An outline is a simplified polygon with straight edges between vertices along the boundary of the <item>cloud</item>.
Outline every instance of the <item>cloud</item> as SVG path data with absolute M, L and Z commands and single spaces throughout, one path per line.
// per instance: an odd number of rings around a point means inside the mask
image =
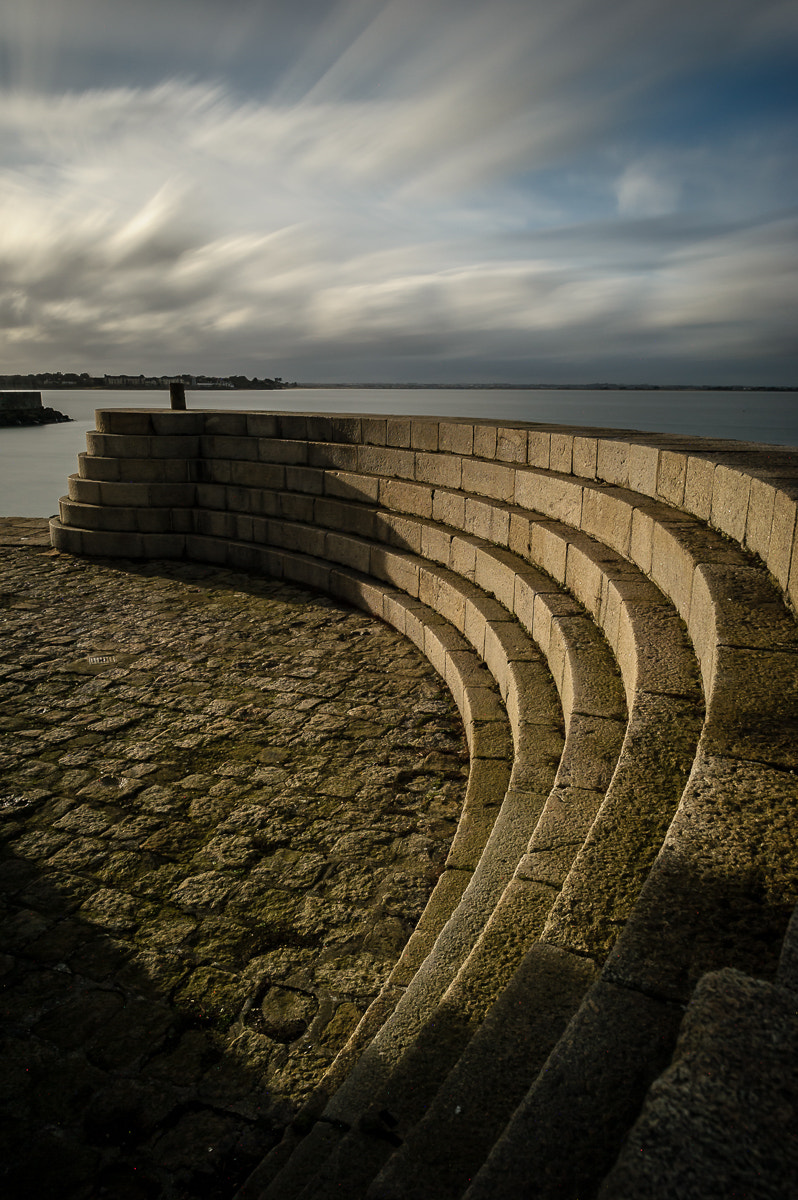
M 502 358 L 535 375 L 566 362 L 578 377 L 612 355 L 681 357 L 688 364 L 744 346 L 747 354 L 788 356 L 784 313 L 795 270 L 788 213 L 795 195 L 794 118 L 708 136 L 696 125 L 664 140 L 646 126 L 647 107 L 685 74 L 792 36 L 789 9 L 774 2 L 621 0 L 495 1 L 361 0 L 317 2 L 298 15 L 289 3 L 211 5 L 210 0 L 145 0 L 133 7 L 92 0 L 64 0 L 50 26 L 32 7 L 0 26 L 0 55 L 19 51 L 17 85 L 0 102 L 0 362 L 7 369 L 48 365 L 96 370 L 237 370 L 310 376 L 330 363 L 350 379 L 366 363 L 393 362 L 405 377 L 444 362 L 460 376 Z M 61 86 L 65 66 L 94 85 Z M 118 79 L 98 86 L 110 62 Z M 172 69 L 153 80 L 153 61 Z

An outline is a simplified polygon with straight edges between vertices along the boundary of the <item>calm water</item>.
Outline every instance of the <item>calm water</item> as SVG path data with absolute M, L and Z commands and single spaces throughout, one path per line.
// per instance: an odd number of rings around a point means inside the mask
M 736 392 L 557 391 L 550 390 L 296 389 L 279 392 L 202 391 L 186 393 L 189 408 L 378 413 L 489 417 L 696 435 L 798 446 L 798 393 Z M 77 454 L 86 449 L 85 432 L 94 428 L 94 409 L 118 407 L 168 407 L 168 394 L 151 391 L 76 390 L 42 393 L 44 403 L 74 418 L 70 424 L 0 430 L 0 516 L 48 516 L 57 512 L 58 498 L 66 492 L 68 475 L 77 470 Z

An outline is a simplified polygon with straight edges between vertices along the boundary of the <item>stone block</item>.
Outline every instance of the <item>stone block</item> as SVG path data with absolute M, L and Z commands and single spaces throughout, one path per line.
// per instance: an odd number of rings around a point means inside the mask
M 110 502 L 101 500 L 103 486 L 115 486 L 113 485 L 104 485 L 100 482 L 91 480 L 83 479 L 76 473 L 68 477 L 68 492 L 69 498 L 78 502 L 89 504 L 97 504 Z
M 308 437 L 307 420 L 307 414 L 301 414 L 281 412 L 277 414 L 278 422 L 278 436 L 287 440 L 307 441 Z
M 386 418 L 373 416 L 365 417 L 361 418 L 362 430 L 362 439 L 364 445 L 378 446 L 385 446 L 387 437 L 387 423 Z
M 687 471 L 687 455 L 681 451 L 672 451 L 664 449 L 660 451 L 657 478 L 657 496 L 665 502 L 678 508 L 682 507 L 684 502 Z
M 240 438 L 248 436 L 248 414 L 241 412 L 231 412 L 206 412 L 204 432 L 208 435 L 219 435 L 225 437 L 233 437 Z
M 775 501 L 777 490 L 771 482 L 752 477 L 750 481 L 750 488 L 744 540 L 744 546 L 756 554 L 767 564 L 770 550 L 770 541 Z
M 388 417 L 386 423 L 386 443 L 388 447 L 411 448 L 411 418 Z
M 652 567 L 654 532 L 654 518 L 651 512 L 645 509 L 636 507 L 632 513 L 632 518 L 630 535 L 629 558 L 645 575 L 650 574 Z
M 340 579 L 341 572 L 335 572 L 326 563 L 301 557 L 300 555 L 288 553 L 283 555 L 282 561 L 283 565 L 282 577 L 304 586 L 312 587 L 324 591 L 332 590 L 330 581 L 332 573 L 336 575 L 336 580 Z M 351 598 L 347 593 L 346 598 Z
M 515 503 L 525 509 L 535 511 L 546 517 L 561 521 L 575 528 L 579 528 L 581 519 L 583 486 L 575 480 L 559 475 L 546 476 L 532 471 L 518 471 L 516 479 Z
M 216 435 L 204 435 L 200 440 L 200 452 L 203 457 L 211 459 L 217 458 L 240 461 L 257 461 L 259 457 L 259 451 L 260 439 L 255 439 L 245 436 L 236 437 Z
M 100 482 L 95 485 L 99 493 L 95 503 L 102 504 L 106 506 L 147 506 L 151 502 L 152 488 L 167 486 L 147 483 L 112 482 Z M 189 489 L 193 490 L 193 485 L 185 485 Z
M 84 553 L 82 540 L 84 535 L 81 530 L 63 526 L 57 518 L 51 518 L 49 526 L 52 547 L 65 553 L 78 554 Z
M 380 481 L 375 477 L 367 476 L 336 470 L 326 470 L 324 474 L 324 493 L 329 496 L 365 502 L 374 503 L 378 502 Z
M 156 458 L 197 458 L 200 453 L 200 436 L 161 435 L 150 438 L 150 448 L 149 453 Z
M 702 702 L 701 689 L 697 675 L 695 659 L 679 618 L 670 606 L 652 604 L 647 598 L 641 601 L 634 597 L 632 587 L 620 588 L 616 585 L 612 587 L 612 595 L 618 599 L 617 622 L 614 631 L 604 629 L 613 648 L 626 686 L 627 704 L 631 707 L 636 692 L 642 690 L 651 693 L 691 696 L 697 705 Z M 692 607 L 695 612 L 695 587 Z
M 121 510 L 129 512 L 135 512 L 135 523 L 124 527 L 133 528 L 143 533 L 164 533 L 181 532 L 173 528 L 172 512 L 166 508 L 145 508 L 133 510 Z
M 285 470 L 285 487 L 289 490 L 315 495 L 323 495 L 324 489 L 324 471 L 315 468 L 286 465 Z
M 461 485 L 461 466 L 462 460 L 459 455 L 416 452 L 416 458 L 415 477 L 417 481 L 451 489 L 459 489 Z
M 508 509 L 509 519 L 509 530 L 506 544 L 513 553 L 524 559 L 528 558 L 529 552 L 529 542 L 531 518 L 529 514 L 517 508 Z
M 186 553 L 186 535 L 178 533 L 155 533 L 147 532 L 140 535 L 141 539 L 142 553 L 144 557 L 153 558 L 179 559 L 184 557 Z
M 474 437 L 473 425 L 464 421 L 441 421 L 439 425 L 439 447 L 440 451 L 458 455 L 473 455 Z
M 462 592 L 454 583 L 452 579 L 442 576 L 439 572 L 421 565 L 419 569 L 419 587 L 418 598 L 443 617 L 458 630 L 462 633 L 464 626 L 465 598 Z
M 90 555 L 115 558 L 138 558 L 145 557 L 151 552 L 146 548 L 143 535 L 135 532 L 110 532 L 95 530 L 86 530 L 83 535 L 82 546 L 82 552 Z
M 528 435 L 525 429 L 500 426 L 497 429 L 497 442 L 495 454 L 496 461 L 527 464 L 528 458 Z
M 511 612 L 513 608 L 516 568 L 513 557 L 507 553 L 478 546 L 476 551 L 474 583 L 493 596 Z
M 415 473 L 415 453 L 409 450 L 367 445 L 358 446 L 358 471 L 381 476 L 387 479 L 396 479 L 413 480 Z
M 550 455 L 551 433 L 540 430 L 529 430 L 528 435 L 527 460 L 530 466 L 546 469 L 550 469 Z
M 198 483 L 194 486 L 196 497 L 196 503 L 199 508 L 224 509 L 228 507 L 228 489 L 223 484 Z M 240 489 L 244 492 L 248 489 Z
M 709 521 L 711 514 L 715 464 L 712 460 L 694 455 L 688 455 L 683 506 L 686 511 L 705 521 Z
M 382 618 L 384 590 L 375 582 L 356 578 L 343 571 L 331 570 L 329 576 L 329 590 L 334 595 L 377 617 Z
M 691 532 L 675 525 L 664 526 L 656 523 L 652 527 L 651 562 L 651 578 L 671 601 L 684 621 L 689 624 L 693 576 L 695 562 L 690 550 L 690 544 L 682 535 Z
M 581 527 L 584 532 L 616 550 L 624 556 L 628 556 L 630 548 L 632 517 L 633 509 L 624 495 L 597 487 L 586 486 L 583 490 L 583 497 L 581 513 Z
M 437 451 L 439 447 L 439 428 L 437 418 L 413 417 L 411 423 L 411 448 L 421 451 Z
M 259 547 L 243 544 L 238 541 L 228 544 L 226 560 L 228 567 L 250 573 L 257 573 L 260 568 Z
M 282 439 L 258 438 L 257 440 L 247 439 L 248 445 L 255 448 L 256 453 L 251 456 L 263 462 L 299 465 L 307 464 L 309 447 L 308 442 Z M 230 457 L 244 457 L 241 455 L 230 455 Z
M 307 461 L 310 466 L 353 472 L 357 470 L 357 446 L 352 444 L 332 443 L 309 443 L 307 449 Z
M 675 816 L 638 902 L 606 966 L 607 977 L 620 985 L 658 994 L 678 1004 L 686 1002 L 702 974 L 724 965 L 761 977 L 774 976 L 788 920 L 795 903 L 795 882 L 785 870 L 785 847 L 791 842 L 796 813 L 795 784 L 789 771 L 738 758 L 699 752 Z M 725 712 L 711 732 L 711 740 L 721 744 Z M 760 701 L 770 681 L 765 679 L 743 720 Z
M 368 537 L 373 536 L 375 521 L 373 510 L 324 497 L 317 497 L 313 504 L 313 519 L 325 528 L 348 532 Z
M 123 458 L 149 458 L 151 451 L 151 440 L 149 436 L 126 435 L 116 434 L 100 434 L 89 430 L 86 435 L 88 453 L 94 457 Z
M 795 535 L 798 524 L 796 517 L 798 510 L 798 493 L 779 489 L 775 497 L 768 561 L 768 567 L 776 578 L 783 591 L 787 591 L 794 552 Z M 790 596 L 795 606 L 795 590 Z
M 324 559 L 326 551 L 325 533 L 323 529 L 308 525 L 291 525 L 287 527 L 288 535 L 284 546 L 289 549 L 295 549 L 303 554 Z
M 420 524 L 420 552 L 423 557 L 431 561 L 448 567 L 450 561 L 452 532 L 434 525 Z
M 523 725 L 551 725 L 561 720 L 562 715 L 552 678 L 547 664 L 541 657 L 528 660 L 509 660 L 507 667 L 507 689 L 504 697 L 509 718 L 514 730 L 520 730 Z
M 276 489 L 283 489 L 286 485 L 286 470 L 285 466 L 253 461 L 246 462 L 238 461 L 225 464 L 228 468 L 225 480 L 224 473 L 218 470 L 214 472 L 217 482 L 225 482 L 237 486 Z M 218 462 L 217 466 L 224 465 Z
M 484 847 L 504 798 L 509 781 L 510 770 L 506 763 L 494 760 L 480 759 L 473 762 L 466 791 L 461 817 L 447 858 L 446 869 L 473 871 L 479 863 Z
M 277 498 L 279 503 L 273 515 L 278 514 L 286 520 L 308 523 L 314 522 L 315 506 L 318 499 L 311 495 L 287 492 L 280 494 Z
M 371 546 L 368 572 L 376 577 L 392 584 L 417 600 L 419 588 L 419 564 L 411 555 L 381 547 Z
M 529 525 L 529 559 L 560 584 L 565 582 L 568 542 L 561 529 L 548 521 L 537 521 Z
M 113 481 L 119 479 L 120 460 L 113 458 L 99 458 L 83 453 L 79 453 L 78 457 L 79 475 L 84 479 L 103 481 Z
M 308 413 L 305 418 L 306 437 L 309 443 L 329 443 L 335 440 L 332 435 L 332 414 Z
M 180 508 L 171 509 L 171 527 L 173 532 L 183 534 L 195 532 L 195 510 L 191 508 L 186 509 Z
M 572 465 L 572 473 L 576 476 L 587 479 L 596 479 L 598 445 L 596 437 L 575 436 L 573 440 Z
M 247 413 L 246 418 L 246 434 L 252 438 L 265 438 L 272 439 L 278 436 L 278 419 L 275 413 Z
M 279 514 L 281 510 L 281 501 L 285 502 L 286 496 L 274 491 L 265 488 L 235 489 L 230 488 L 227 492 L 246 491 L 249 496 L 249 504 L 252 512 L 264 515 L 274 516 Z M 241 507 L 232 497 L 229 505 L 233 507 Z
M 147 436 L 153 432 L 153 418 L 161 414 L 131 410 L 120 410 L 116 409 L 106 410 L 94 410 L 95 430 L 99 433 L 142 436 Z M 41 407 L 41 397 L 39 393 L 31 393 L 39 398 L 35 407 Z M 187 430 L 185 432 L 201 432 L 201 430 Z
M 497 431 L 495 426 L 487 423 L 475 423 L 473 429 L 474 448 L 473 453 L 475 457 L 489 460 L 495 459 L 497 439 Z
M 152 433 L 157 436 L 189 435 L 198 436 L 206 432 L 206 414 L 201 412 L 182 411 L 181 410 L 153 410 L 149 415 Z
M 482 462 L 475 459 L 463 459 L 462 464 L 462 490 L 509 503 L 513 503 L 515 487 L 515 471 L 510 467 L 502 464 L 490 462 Z
M 367 575 L 370 568 L 371 546 L 368 542 L 338 533 L 328 532 L 325 537 L 325 557 L 333 562 L 339 563 Z
M 256 477 L 257 464 L 249 462 L 232 462 L 225 459 L 201 460 L 195 464 L 196 473 L 193 477 L 200 481 L 227 484 L 231 482 L 242 483 L 249 477 L 261 479 L 260 473 Z M 277 468 L 267 468 L 272 470 Z
M 605 583 L 605 574 L 601 564 L 595 561 L 596 549 L 585 539 L 581 538 L 568 543 L 566 560 L 565 585 L 594 618 L 598 620 Z
M 574 437 L 571 433 L 551 432 L 550 461 L 549 465 L 551 470 L 567 475 L 572 474 L 573 460 L 573 447 Z
M 201 511 L 197 513 L 196 527 L 199 534 L 204 536 L 223 539 L 235 537 L 236 515 L 225 511 Z
M 467 533 L 479 539 L 497 544 L 506 546 L 509 540 L 509 527 L 510 515 L 507 509 L 489 501 L 479 500 L 470 496 L 466 498 L 464 528 Z
M 716 528 L 739 543 L 743 542 L 746 528 L 751 481 L 751 477 L 747 472 L 739 471 L 720 463 L 716 467 L 713 477 L 713 489 L 711 507 L 711 524 Z
M 450 566 L 456 573 L 473 582 L 476 568 L 476 552 L 479 544 L 477 540 L 469 537 L 456 535 L 452 537 Z
M 708 710 L 703 746 L 707 753 L 719 755 L 727 754 L 771 765 L 792 773 L 798 769 L 798 742 L 794 733 L 798 726 L 798 655 L 793 644 L 782 648 L 776 640 L 773 648 L 766 647 L 751 649 L 722 645 L 716 647 L 712 697 Z
M 378 510 L 375 514 L 375 538 L 397 548 L 417 555 L 421 555 L 421 539 L 424 526 L 422 522 L 416 518 L 404 515 L 400 513 Z
M 432 518 L 432 488 L 427 485 L 408 482 L 388 478 L 380 481 L 380 503 L 389 508 L 426 518 Z
M 658 468 L 659 460 L 659 449 L 655 446 L 634 443 L 629 445 L 628 464 L 628 487 L 632 490 L 652 498 L 656 498 L 657 492 Z
M 629 487 L 629 466 L 630 444 L 625 441 L 603 438 L 599 438 L 597 448 L 597 478 L 607 483 L 623 487 Z
M 433 508 L 432 515 L 434 520 L 460 529 L 464 529 L 466 498 L 463 494 L 436 488 L 433 493 Z
M 330 424 L 330 440 L 336 442 L 358 444 L 363 440 L 362 422 L 360 417 L 344 414 L 331 414 L 328 419 Z M 309 422 L 309 437 L 312 428 Z

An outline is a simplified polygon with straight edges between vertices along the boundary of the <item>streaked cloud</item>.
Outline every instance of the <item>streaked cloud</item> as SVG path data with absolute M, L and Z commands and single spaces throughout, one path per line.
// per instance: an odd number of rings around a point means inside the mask
M 24 9 L 0 0 L 0 58 L 13 85 L 0 94 L 0 369 L 268 371 L 300 379 L 378 377 L 456 379 L 495 377 L 500 363 L 507 379 L 596 378 L 627 363 L 630 378 L 645 378 L 648 366 L 688 380 L 727 369 L 743 382 L 794 379 L 796 362 L 785 315 L 796 289 L 796 103 L 750 105 L 719 120 L 677 103 L 704 73 L 729 85 L 741 63 L 783 62 L 798 33 L 795 10 L 774 0 L 660 4 L 657 0 L 463 1 L 357 0 L 311 4 L 298 16 L 289 3 L 229 3 L 223 10 L 208 0 L 166 0 L 128 6 L 97 0 L 30 1 Z

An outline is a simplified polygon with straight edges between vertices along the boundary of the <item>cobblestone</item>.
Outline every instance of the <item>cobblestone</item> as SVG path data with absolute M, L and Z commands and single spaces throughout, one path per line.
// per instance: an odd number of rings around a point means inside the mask
M 468 772 L 465 739 L 451 696 L 417 650 L 385 625 L 315 593 L 215 568 L 167 562 L 138 564 L 70 558 L 48 549 L 45 522 L 0 520 L 0 975 L 5 1036 L 1 1071 L 4 1191 L 8 1196 L 228 1198 L 275 1141 L 375 996 L 424 907 L 454 833 Z

